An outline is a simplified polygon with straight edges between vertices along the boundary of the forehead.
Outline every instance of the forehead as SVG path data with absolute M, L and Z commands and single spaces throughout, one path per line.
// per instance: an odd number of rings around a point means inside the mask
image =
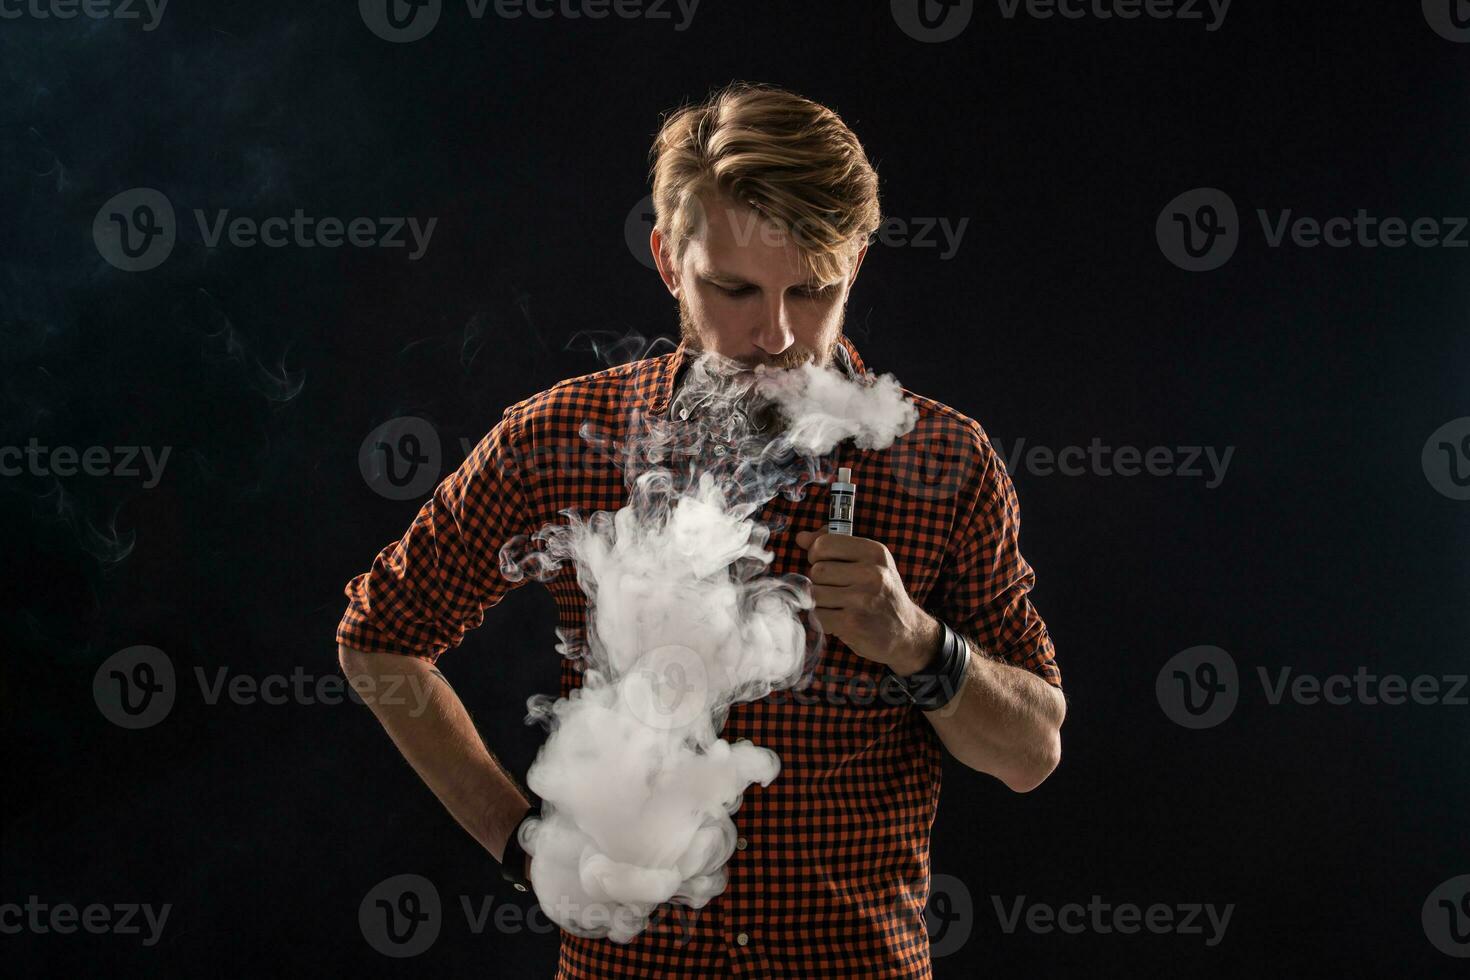
M 808 267 L 802 253 L 789 232 L 784 231 L 749 206 L 726 197 L 698 195 L 690 200 L 695 210 L 696 229 L 690 240 L 687 253 L 697 272 L 708 273 L 716 272 L 751 280 L 769 278 L 805 279 Z

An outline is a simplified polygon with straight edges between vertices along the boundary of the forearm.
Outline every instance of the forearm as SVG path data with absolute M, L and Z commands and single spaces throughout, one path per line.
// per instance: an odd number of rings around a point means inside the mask
M 339 646 L 339 660 L 346 675 L 382 724 L 401 753 L 454 818 L 496 859 L 501 860 L 508 837 L 529 804 L 524 791 L 486 747 L 462 703 L 436 666 L 418 658 L 393 654 L 367 653 Z
M 954 697 L 942 708 L 924 713 L 950 754 L 970 768 L 993 775 L 1015 792 L 1026 792 L 1038 786 L 1054 770 L 1060 759 L 1060 730 L 1066 712 L 1065 699 L 1057 689 L 1032 672 L 982 655 L 974 642 L 969 640 L 971 653 L 963 682 Z

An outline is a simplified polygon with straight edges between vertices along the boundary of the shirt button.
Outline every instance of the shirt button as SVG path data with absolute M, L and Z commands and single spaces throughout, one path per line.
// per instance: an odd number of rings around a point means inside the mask
M 743 932 L 737 935 L 736 940 L 737 944 L 743 947 L 748 945 L 749 937 L 747 933 Z
M 745 837 L 738 837 L 736 843 L 736 848 L 742 851 L 746 849 L 748 843 Z
M 690 413 L 688 408 L 680 409 L 679 415 L 681 419 L 688 419 Z

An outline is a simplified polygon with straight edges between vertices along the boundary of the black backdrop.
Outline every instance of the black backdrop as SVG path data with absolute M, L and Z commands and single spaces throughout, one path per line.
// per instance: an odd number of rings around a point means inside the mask
M 343 583 L 404 530 L 423 498 L 389 500 L 364 479 L 358 451 L 374 427 L 402 415 L 425 419 L 440 438 L 445 474 L 514 400 L 601 366 L 592 342 L 676 335 L 673 301 L 627 240 L 640 223 L 648 144 L 663 111 L 734 78 L 777 82 L 834 107 L 859 134 L 879 171 L 889 228 L 856 282 L 846 328 L 870 366 L 979 420 L 1006 457 L 1023 506 L 1023 543 L 1070 697 L 1061 768 L 1031 795 L 949 764 L 933 841 L 937 975 L 1100 972 L 1449 974 L 1466 931 L 1467 707 L 1452 678 L 1466 673 L 1470 340 L 1469 184 L 1470 34 L 1465 3 L 1230 4 L 1223 19 L 1202 4 L 1165 16 L 1067 18 L 982 3 L 955 37 L 925 39 L 907 4 L 704 2 L 687 15 L 649 2 L 636 17 L 475 18 L 454 2 L 421 40 L 385 41 L 352 2 L 171 3 L 159 20 L 38 17 L 34 4 L 3 20 L 2 424 L 7 470 L 0 487 L 7 541 L 3 705 L 8 768 L 0 904 L 172 906 L 161 935 L 41 931 L 7 912 L 0 950 L 26 974 L 243 974 L 287 966 L 339 974 L 550 975 L 556 937 L 526 928 L 472 928 L 459 903 L 505 902 L 495 867 L 418 782 L 364 706 L 293 694 L 281 705 L 205 696 L 197 679 L 334 678 Z M 550 596 L 535 585 L 515 592 L 442 663 L 494 750 L 523 776 L 543 736 L 521 722 L 527 695 L 556 688 Z M 266 246 L 202 241 L 193 212 L 263 219 L 304 215 L 436 218 L 427 248 Z M 445 902 L 440 938 L 413 960 L 380 955 L 359 930 L 358 906 L 376 882 L 406 872 L 430 879 Z M 1233 904 L 1223 937 L 1169 930 L 1003 928 L 1020 897 L 1026 906 Z M 163 651 L 178 683 L 168 716 L 136 731 L 112 723 L 93 689 L 104 660 L 139 644 Z M 107 237 L 108 214 L 132 214 L 140 187 L 158 190 L 176 211 L 177 239 L 161 262 L 134 272 Z M 1360 222 L 1341 246 L 1270 240 L 1280 218 L 1353 216 L 1427 220 L 1418 243 L 1370 245 Z M 1178 656 L 1210 658 L 1234 711 L 1180 716 L 1175 677 L 1212 678 Z M 1284 669 L 1319 680 L 1359 674 L 1338 705 L 1270 693 Z M 1111 447 L 1068 475 L 1028 452 L 1094 444 Z M 1182 219 L 1203 236 L 1212 213 L 1225 230 L 1194 270 L 1181 250 Z M 1155 473 L 1117 474 L 1119 446 L 1171 449 Z M 107 449 L 107 475 L 68 474 L 59 447 Z M 1191 474 L 1186 447 L 1234 448 L 1222 478 Z M 158 479 L 128 473 L 126 446 L 169 452 Z M 1376 697 L 1389 674 L 1438 693 L 1393 706 Z

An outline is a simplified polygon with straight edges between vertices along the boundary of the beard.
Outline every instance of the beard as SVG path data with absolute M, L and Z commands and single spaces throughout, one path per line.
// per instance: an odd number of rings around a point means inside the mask
M 679 297 L 680 337 L 691 352 L 693 363 L 687 377 L 681 372 L 679 387 L 714 442 L 732 448 L 745 444 L 748 453 L 752 445 L 775 438 L 785 431 L 787 422 L 779 407 L 756 383 L 756 366 L 764 365 L 768 371 L 797 368 L 806 363 L 829 363 L 838 344 L 836 336 L 829 344 L 825 361 L 817 362 L 810 348 L 794 346 L 776 357 L 750 363 L 725 356 L 706 348 L 692 313 L 684 299 Z
M 812 348 L 794 345 L 779 355 L 750 363 L 735 361 L 743 370 L 749 371 L 761 363 L 773 369 L 788 369 L 811 363 L 821 366 L 831 365 L 842 332 L 840 323 L 832 339 L 821 352 L 820 359 Z M 698 352 L 707 351 L 697 324 L 684 296 L 679 296 L 678 307 L 681 339 L 690 350 Z

